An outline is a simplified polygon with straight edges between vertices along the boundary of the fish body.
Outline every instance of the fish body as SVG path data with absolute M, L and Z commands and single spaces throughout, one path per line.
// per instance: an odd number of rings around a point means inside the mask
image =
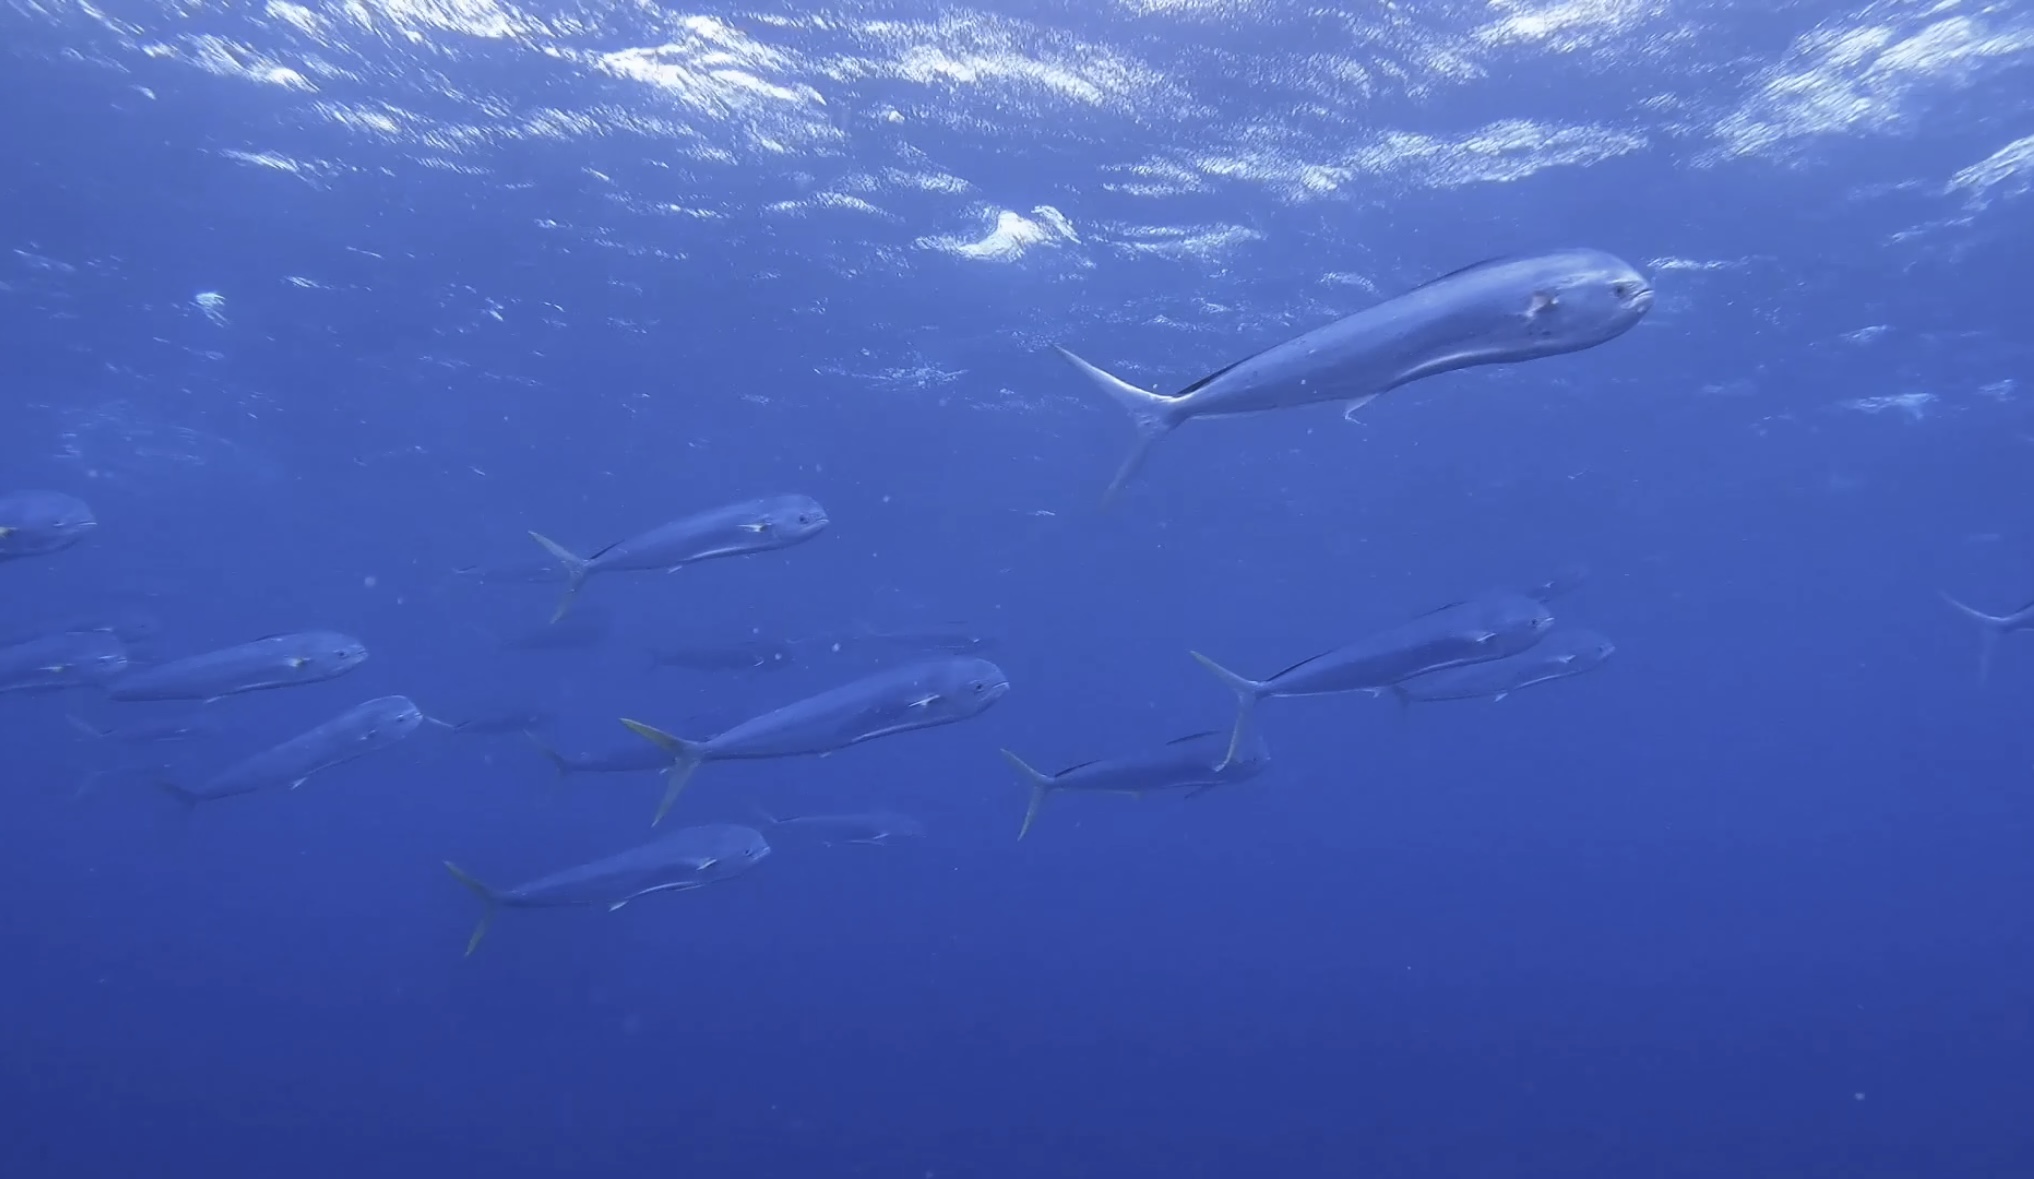
M 483 901 L 484 912 L 468 942 L 466 953 L 470 955 L 481 942 L 498 908 L 533 908 L 602 906 L 613 912 L 633 900 L 652 893 L 695 889 L 745 872 L 770 854 L 771 848 L 759 830 L 740 825 L 710 824 L 678 829 L 663 838 L 619 854 L 570 868 L 509 889 L 493 889 L 449 862 L 445 865 L 454 877 Z
M 886 845 L 891 839 L 923 837 L 925 825 L 914 817 L 895 812 L 875 811 L 855 814 L 822 814 L 766 819 L 766 825 L 772 833 L 782 830 L 808 836 L 828 845 L 841 844 Z
M 455 733 L 477 736 L 500 736 L 531 732 L 548 726 L 554 718 L 549 711 L 532 708 L 503 708 L 476 714 L 463 721 L 453 722 L 438 721 L 437 723 Z
M 188 805 L 283 787 L 294 789 L 319 772 L 394 745 L 414 732 L 424 721 L 423 713 L 405 696 L 389 696 L 367 701 L 305 732 L 242 761 L 195 787 L 169 786 L 169 790 Z
M 1577 628 L 1555 630 L 1535 646 L 1521 652 L 1494 660 L 1445 668 L 1416 675 L 1395 683 L 1388 689 L 1403 703 L 1484 698 L 1498 700 L 1527 686 L 1579 675 L 1603 665 L 1615 650 L 1613 642 L 1597 632 Z
M 116 681 L 107 694 L 116 701 L 213 700 L 240 693 L 330 680 L 351 671 L 367 658 L 367 650 L 359 640 L 336 632 L 317 631 L 270 636 L 246 643 L 133 671 Z
M 670 755 L 657 745 L 631 739 L 610 749 L 588 752 L 562 753 L 532 736 L 532 744 L 553 766 L 561 778 L 583 773 L 606 773 L 669 770 L 672 760 Z
M 129 655 L 119 637 L 103 630 L 48 635 L 0 648 L 0 694 L 50 692 L 108 683 L 127 672 Z
M 801 543 L 823 531 L 829 523 L 825 510 L 809 496 L 785 495 L 735 503 L 672 521 L 598 551 L 589 557 L 581 557 L 539 533 L 529 535 L 558 562 L 567 584 L 553 616 L 553 622 L 568 613 L 586 579 L 598 573 L 670 571 L 701 560 L 770 551 Z
M 795 648 L 789 641 L 758 637 L 727 642 L 668 646 L 653 649 L 651 656 L 654 665 L 701 671 L 740 671 L 785 668 L 795 663 Z
M 885 631 L 863 624 L 851 633 L 803 640 L 806 644 L 824 648 L 834 653 L 886 655 L 928 655 L 938 653 L 954 655 L 981 654 L 997 646 L 997 639 L 974 628 L 957 623 L 914 626 Z
M 73 714 L 67 718 L 75 729 L 96 739 L 122 744 L 160 744 L 199 740 L 217 735 L 221 729 L 216 721 L 200 716 L 162 717 L 101 727 Z
M 1232 735 L 1223 731 L 1208 731 L 1188 735 L 1151 750 L 1088 762 L 1049 775 L 1036 770 L 1008 749 L 1001 752 L 1031 788 L 1030 800 L 1019 834 L 1020 841 L 1029 832 L 1048 796 L 1061 791 L 1142 795 L 1148 792 L 1184 790 L 1189 798 L 1213 788 L 1244 782 L 1258 775 L 1270 763 L 1270 753 L 1260 734 L 1252 730 L 1235 753 L 1231 753 Z
M 90 508 L 81 500 L 65 493 L 45 490 L 23 490 L 0 495 L 0 562 L 58 552 L 80 542 L 96 528 L 96 520 Z
M 1643 318 L 1655 299 L 1650 285 L 1632 266 L 1615 256 L 1590 248 L 1483 261 L 1443 276 L 1402 295 L 1317 328 L 1211 373 L 1169 397 L 1126 383 L 1061 347 L 1058 352 L 1090 382 L 1129 411 L 1138 440 L 1109 489 L 1110 498 L 1135 475 L 1151 445 L 1189 419 L 1269 411 L 1323 402 L 1346 401 L 1352 409 L 1389 390 L 1423 378 L 1475 366 L 1522 361 L 1591 348 L 1623 334 Z
M 956 722 L 979 714 L 1008 692 L 1008 679 L 994 663 L 976 658 L 958 657 L 915 663 L 871 675 L 750 719 L 705 740 L 687 740 L 624 717 L 622 723 L 666 752 L 671 780 L 653 823 L 661 820 L 698 767 L 706 761 L 770 758 L 828 753 L 883 736 Z
M 1231 748 L 1239 749 L 1256 704 L 1266 698 L 1320 695 L 1387 688 L 1404 678 L 1438 669 L 1505 657 L 1534 646 L 1552 626 L 1553 618 L 1543 602 L 1526 594 L 1504 593 L 1453 604 L 1293 665 L 1264 680 L 1254 680 L 1230 671 L 1196 651 L 1192 656 L 1235 693 L 1239 707 Z

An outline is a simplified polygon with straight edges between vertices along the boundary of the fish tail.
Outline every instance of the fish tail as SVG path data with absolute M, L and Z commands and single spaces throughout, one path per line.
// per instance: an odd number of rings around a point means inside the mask
M 1238 711 L 1229 746 L 1223 760 L 1214 768 L 1225 769 L 1237 761 L 1255 713 L 1255 707 L 1263 689 L 1263 684 L 1232 672 L 1197 651 L 1192 651 L 1191 656 L 1236 694 L 1238 702 Z
M 1179 425 L 1182 420 L 1178 412 L 1178 398 L 1164 396 L 1130 384 L 1081 358 L 1064 347 L 1053 345 L 1059 354 L 1096 388 L 1111 398 L 1129 414 L 1136 433 L 1131 449 L 1104 494 L 1101 505 L 1108 506 L 1143 467 L 1153 444 Z
M 523 730 L 523 735 L 541 756 L 550 762 L 560 780 L 569 779 L 571 767 L 562 755 L 543 741 L 535 734 L 527 730 Z
M 449 861 L 445 861 L 445 866 L 453 877 L 481 900 L 483 910 L 465 948 L 465 956 L 471 956 L 488 931 L 499 906 L 500 896 L 496 891 Z
M 2007 631 L 2013 620 L 2007 617 L 1991 615 L 1974 609 L 1943 592 L 1943 599 L 1955 609 L 1978 623 L 1981 629 L 1981 644 L 1979 654 L 1979 684 L 1987 683 L 1995 651 L 1999 641 Z
M 550 621 L 555 623 L 563 618 L 570 610 L 587 577 L 589 565 L 588 560 L 578 556 L 540 533 L 531 530 L 529 535 L 555 559 L 559 562 L 564 572 L 567 583 Z
M 704 752 L 699 743 L 688 741 L 631 719 L 622 718 L 620 722 L 634 732 L 662 748 L 673 758 L 673 764 L 667 775 L 667 789 L 653 818 L 653 826 L 659 824 L 675 803 L 693 775 L 705 759 Z
M 999 751 L 1031 788 L 1026 810 L 1017 839 L 1022 840 L 1034 824 L 1047 798 L 1054 789 L 1053 779 L 1032 767 L 1011 751 L 1004 749 Z

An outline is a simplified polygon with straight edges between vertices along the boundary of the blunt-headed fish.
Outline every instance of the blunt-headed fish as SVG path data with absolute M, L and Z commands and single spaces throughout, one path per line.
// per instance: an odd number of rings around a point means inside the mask
M 74 545 L 95 529 L 96 521 L 91 509 L 82 501 L 65 493 L 42 490 L 26 490 L 0 494 L 0 562 L 20 558 L 54 553 Z
M 238 763 L 195 787 L 167 784 L 165 788 L 189 805 L 276 788 L 297 788 L 316 773 L 394 745 L 414 732 L 424 722 L 422 711 L 405 696 L 389 696 L 367 701 L 309 730 Z
M 218 735 L 222 728 L 216 720 L 197 715 L 168 716 L 122 723 L 108 727 L 99 726 L 74 713 L 66 717 L 74 728 L 92 738 L 122 744 L 156 744 L 200 740 Z
M 491 888 L 448 861 L 447 870 L 482 901 L 484 909 L 465 949 L 470 956 L 485 937 L 497 909 L 600 906 L 611 912 L 642 896 L 659 892 L 692 890 L 739 874 L 758 864 L 772 850 L 762 834 L 749 826 L 711 824 L 679 829 L 649 844 L 507 889 Z
M 239 693 L 330 680 L 351 671 L 367 658 L 367 650 L 359 640 L 337 632 L 305 632 L 274 636 L 129 672 L 109 689 L 109 698 L 120 701 L 178 700 L 214 700 Z
M 1232 739 L 1231 758 L 1238 752 L 1257 703 L 1265 698 L 1320 695 L 1385 688 L 1405 678 L 1428 671 L 1507 656 L 1530 648 L 1544 636 L 1554 621 L 1544 603 L 1526 594 L 1501 594 L 1448 605 L 1403 624 L 1297 663 L 1263 680 L 1253 680 L 1228 670 L 1197 651 L 1191 654 L 1238 697 L 1238 713 Z
M 1404 704 L 1425 701 L 1484 699 L 1501 700 L 1510 693 L 1532 685 L 1579 675 L 1602 665 L 1616 649 L 1613 643 L 1600 633 L 1579 629 L 1557 629 L 1528 650 L 1494 660 L 1435 670 L 1401 680 L 1388 689 Z
M 503 635 L 490 635 L 497 647 L 505 651 L 536 652 L 577 650 L 597 647 L 606 641 L 612 633 L 614 620 L 611 612 L 595 604 L 574 611 L 569 618 Z
M 660 646 L 650 651 L 653 666 L 682 668 L 699 671 L 743 671 L 785 668 L 794 665 L 796 652 L 792 644 L 786 640 L 756 637 L 722 642 L 706 642 Z
M 51 692 L 106 683 L 124 674 L 128 666 L 128 654 L 120 639 L 104 630 L 49 635 L 0 649 L 0 694 Z
M 562 753 L 533 734 L 529 734 L 529 739 L 538 752 L 553 766 L 560 778 L 585 773 L 610 773 L 669 770 L 672 758 L 658 746 L 627 738 L 612 748 L 574 753 Z
M 829 846 L 840 844 L 884 845 L 893 839 L 922 837 L 925 833 L 925 824 L 912 816 L 886 810 L 849 814 L 819 814 L 776 818 L 766 814 L 762 816 L 763 824 L 773 835 L 780 831 L 804 835 Z
M 1981 684 L 1987 682 L 1998 643 L 2007 635 L 2019 631 L 2034 630 L 2034 600 L 2004 615 L 1991 615 L 1969 606 L 1945 593 L 1943 599 L 1963 615 L 1977 623 L 1980 629 L 1981 643 L 1979 654 L 1979 680 Z
M 103 632 L 111 634 L 130 646 L 157 637 L 161 632 L 160 620 L 145 612 L 133 609 L 108 611 L 101 613 L 83 613 L 40 625 L 7 632 L 0 640 L 0 647 L 16 645 L 36 639 L 60 635 L 90 632 Z
M 1150 791 L 1184 790 L 1189 799 L 1214 788 L 1243 782 L 1258 775 L 1270 762 L 1269 748 L 1253 727 L 1238 751 L 1231 752 L 1232 736 L 1224 731 L 1207 731 L 1184 736 L 1155 749 L 1083 763 L 1049 775 L 1033 768 L 1008 749 L 1000 751 L 1030 787 L 1030 797 L 1018 839 L 1027 835 L 1049 795 L 1061 791 L 1128 794 L 1139 797 Z
M 998 641 L 994 637 L 964 623 L 942 623 L 880 630 L 863 622 L 850 633 L 828 636 L 824 635 L 801 641 L 806 645 L 836 653 L 888 655 L 943 653 L 953 655 L 983 654 L 996 646 Z
M 1008 679 L 995 664 L 976 658 L 952 658 L 916 663 L 868 676 L 748 720 L 706 740 L 687 740 L 625 717 L 621 722 L 665 751 L 670 766 L 668 787 L 652 823 L 660 822 L 698 767 L 706 761 L 771 758 L 828 753 L 883 736 L 956 722 L 979 714 L 1008 692 Z
M 565 616 L 587 578 L 600 573 L 635 571 L 671 571 L 701 560 L 770 551 L 801 543 L 823 531 L 829 523 L 825 510 L 812 498 L 798 494 L 752 500 L 717 508 L 665 524 L 605 548 L 588 557 L 580 557 L 539 533 L 530 534 L 561 566 L 567 585 L 553 615 L 553 621 Z
M 1622 259 L 1591 248 L 1495 259 L 1459 269 L 1395 298 L 1310 331 L 1211 373 L 1169 397 L 1126 383 L 1061 347 L 1059 353 L 1093 384 L 1128 411 L 1138 434 L 1132 450 L 1109 488 L 1105 502 L 1135 476 L 1152 443 L 1190 419 L 1251 413 L 1333 401 L 1348 402 L 1351 410 L 1389 390 L 1426 377 L 1479 365 L 1513 362 L 1583 350 L 1616 338 L 1640 321 L 1653 304 L 1654 294 L 1646 279 Z

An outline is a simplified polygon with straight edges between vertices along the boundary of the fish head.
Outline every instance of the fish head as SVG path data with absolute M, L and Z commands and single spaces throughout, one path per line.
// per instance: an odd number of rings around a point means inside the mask
M 1577 250 L 1551 255 L 1530 279 L 1531 289 L 1519 311 L 1533 352 L 1544 355 L 1581 350 L 1613 339 L 1634 327 L 1653 308 L 1655 296 L 1651 283 L 1630 264 L 1603 251 Z
M 349 636 L 333 633 L 313 635 L 314 643 L 299 665 L 302 670 L 335 675 L 350 670 L 366 660 L 368 653 L 363 643 Z
M 976 658 L 957 658 L 946 664 L 943 677 L 947 682 L 940 689 L 942 699 L 948 703 L 950 712 L 957 716 L 972 716 L 986 709 L 1006 694 L 1010 686 L 1007 677 L 999 667 L 988 660 Z
M 814 499 L 801 495 L 791 495 L 768 501 L 755 523 L 761 535 L 780 545 L 789 545 L 811 538 L 828 527 L 830 520 L 824 508 Z

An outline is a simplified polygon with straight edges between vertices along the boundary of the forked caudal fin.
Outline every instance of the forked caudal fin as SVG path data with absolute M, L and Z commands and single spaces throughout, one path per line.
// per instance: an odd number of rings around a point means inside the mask
M 1011 751 L 1003 749 L 1001 753 L 1024 780 L 1030 789 L 1029 799 L 1018 837 L 1019 842 L 1028 834 L 1048 796 L 1054 788 L 1053 779 L 1032 767 Z
M 1102 506 L 1107 507 L 1125 486 L 1141 469 L 1153 444 L 1180 424 L 1177 398 L 1163 396 L 1130 384 L 1095 366 L 1063 347 L 1054 344 L 1055 350 L 1094 386 L 1126 410 L 1137 433 L 1131 449 L 1103 497 Z
M 556 750 L 551 747 L 534 733 L 524 729 L 523 735 L 530 743 L 553 767 L 559 780 L 564 780 L 570 777 L 572 770 L 570 763 Z
M 589 562 L 566 549 L 542 534 L 532 531 L 528 534 L 555 559 L 559 562 L 566 576 L 567 584 L 550 620 L 554 624 L 568 613 L 586 579 Z
M 667 789 L 653 818 L 652 826 L 659 824 L 675 803 L 694 773 L 705 759 L 703 751 L 699 745 L 628 718 L 621 718 L 621 723 L 632 731 L 657 745 L 672 757 L 673 764 L 667 775 Z
M 447 860 L 444 865 L 453 877 L 477 896 L 483 903 L 483 911 L 470 937 L 465 950 L 466 956 L 471 956 L 488 931 L 499 904 L 499 895 L 492 889 Z
M 1191 656 L 1234 692 L 1238 701 L 1238 712 L 1229 745 L 1223 761 L 1216 766 L 1217 770 L 1226 769 L 1237 761 L 1253 718 L 1255 706 L 1263 691 L 1261 683 L 1229 671 L 1197 651 L 1192 651 Z
M 1979 654 L 1979 684 L 1987 683 L 1994 654 L 2000 639 L 2020 620 L 2018 616 L 1995 616 L 1974 609 L 1943 592 L 1942 597 L 1950 605 L 1961 613 L 1977 622 L 1981 628 L 1981 646 Z

